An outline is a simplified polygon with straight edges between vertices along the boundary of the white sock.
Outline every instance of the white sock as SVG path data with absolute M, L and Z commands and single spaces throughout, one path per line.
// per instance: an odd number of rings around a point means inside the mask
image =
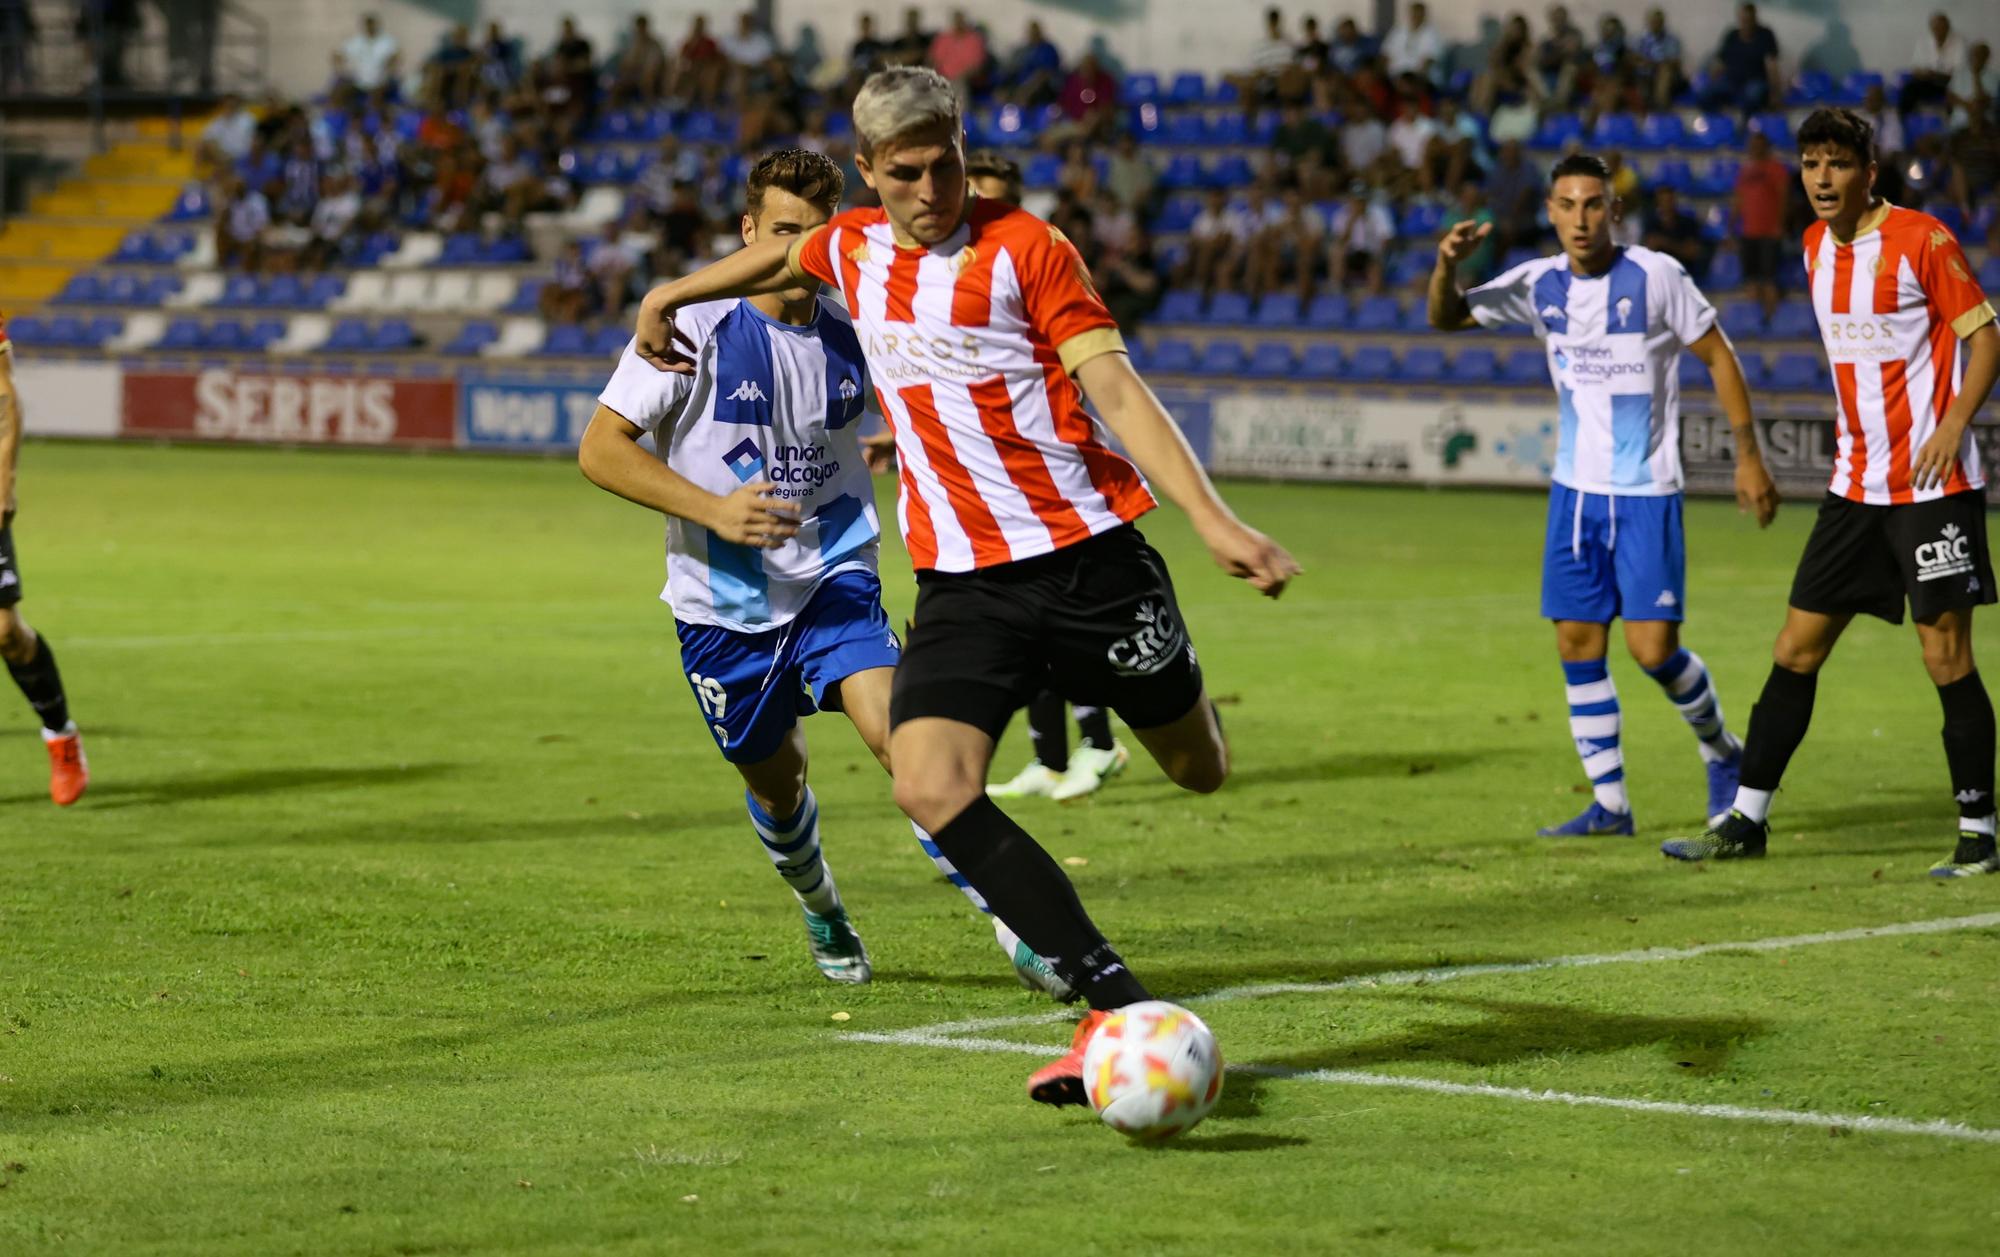
M 1767 819 L 1772 792 L 1744 787 L 1739 787 L 1732 808 L 1753 821 L 1763 822 Z

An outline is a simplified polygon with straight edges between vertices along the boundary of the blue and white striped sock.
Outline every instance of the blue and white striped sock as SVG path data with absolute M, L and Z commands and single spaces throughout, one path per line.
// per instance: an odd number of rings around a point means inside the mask
M 1631 810 L 1625 789 L 1620 740 L 1620 710 L 1615 688 L 1610 678 L 1605 659 L 1563 663 L 1571 731 L 1584 770 L 1591 781 L 1597 802 L 1609 811 L 1622 814 Z
M 1719 762 L 1737 757 L 1741 750 L 1741 743 L 1726 730 L 1723 713 L 1710 675 L 1702 659 L 1689 650 L 1681 649 L 1661 666 L 1647 671 L 1661 686 L 1699 740 L 1701 755 L 1706 762 Z
M 983 897 L 955 867 L 924 829 L 912 822 L 911 826 L 924 853 L 931 858 L 938 869 L 953 885 L 960 889 L 981 913 L 990 915 L 992 911 Z
M 745 800 L 751 821 L 767 853 L 780 874 L 807 909 L 823 916 L 841 909 L 841 903 L 832 874 L 822 855 L 818 829 L 819 818 L 816 798 L 809 786 L 796 813 L 786 820 L 773 819 L 746 791 Z

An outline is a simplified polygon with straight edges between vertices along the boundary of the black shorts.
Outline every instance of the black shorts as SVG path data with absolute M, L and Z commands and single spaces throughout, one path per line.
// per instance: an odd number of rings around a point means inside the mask
M 22 590 L 10 527 L 0 527 L 0 608 L 10 608 L 21 602 Z
M 1163 560 L 1129 524 L 1046 555 L 967 573 L 919 572 L 915 616 L 893 683 L 891 725 L 932 716 L 968 723 L 997 738 L 1015 712 L 1046 688 L 1077 704 L 1110 708 L 1135 729 L 1168 725 L 1193 710 L 1202 690 L 1202 675 Z
M 1738 244 L 1743 279 L 1747 282 L 1777 282 L 1781 241 L 1775 238 L 1740 238 Z
M 1867 505 L 1830 493 L 1824 499 L 1799 564 L 1790 597 L 1792 607 L 1828 615 L 1860 613 L 1901 624 L 1906 596 L 1913 619 L 1924 622 L 1945 611 L 1994 603 L 1998 598 L 1988 545 L 1984 491 L 1974 490 L 1924 502 L 1895 505 Z

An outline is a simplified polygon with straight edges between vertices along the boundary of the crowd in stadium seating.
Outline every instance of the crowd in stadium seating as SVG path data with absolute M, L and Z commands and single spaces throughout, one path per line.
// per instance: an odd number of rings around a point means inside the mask
M 1490 245 L 1465 265 L 1470 280 L 1541 242 L 1542 167 L 1549 152 L 1577 143 L 1608 153 L 1628 208 L 1622 238 L 1675 253 L 1700 277 L 1726 255 L 1770 315 L 1780 298 L 1780 254 L 1808 215 L 1788 167 L 1788 106 L 1848 100 L 1877 121 L 1885 194 L 1999 235 L 1990 207 L 2000 163 L 1992 57 L 1933 16 L 1905 76 L 1780 74 L 1778 42 L 1749 3 L 1710 57 L 1685 49 L 1660 8 L 1635 35 L 1611 15 L 1587 33 L 1557 4 L 1539 26 L 1515 12 L 1474 46 L 1448 44 L 1417 1 L 1382 35 L 1270 9 L 1250 64 L 1218 80 L 1131 73 L 1100 43 L 1066 53 L 1033 22 L 1011 46 L 958 10 L 937 30 L 913 7 L 889 35 L 866 16 L 846 50 L 827 49 L 810 27 L 787 49 L 745 11 L 723 35 L 698 16 L 673 49 L 638 15 L 613 49 L 598 49 L 566 18 L 541 52 L 494 23 L 478 38 L 461 26 L 414 65 L 370 16 L 335 56 L 331 87 L 312 103 L 230 101 L 202 133 L 218 257 L 224 265 L 271 274 L 368 264 L 410 228 L 444 233 L 461 260 L 492 265 L 529 259 L 536 215 L 569 212 L 590 187 L 619 188 L 624 211 L 577 240 L 543 239 L 540 313 L 555 323 L 615 318 L 648 281 L 711 256 L 734 235 L 744 157 L 781 140 L 827 152 L 847 169 L 850 205 L 870 199 L 855 169 L 844 107 L 866 74 L 887 63 L 928 62 L 962 89 L 973 146 L 1001 149 L 1026 166 L 1027 204 L 1074 238 L 1127 320 L 1143 320 L 1168 289 L 1247 294 L 1382 293 L 1427 273 L 1438 224 L 1469 216 L 1494 222 Z

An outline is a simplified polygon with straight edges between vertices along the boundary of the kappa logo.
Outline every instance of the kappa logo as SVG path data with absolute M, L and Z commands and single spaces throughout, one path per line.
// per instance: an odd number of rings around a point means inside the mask
M 1941 248 L 1952 242 L 1952 238 L 1949 232 L 1941 228 L 1930 233 L 1929 242 L 1933 248 Z
M 768 401 L 768 398 L 758 383 L 748 379 L 743 379 L 739 384 L 737 388 L 727 396 L 727 400 L 738 401 Z
M 1917 581 L 1924 582 L 1973 572 L 1975 567 L 1971 551 L 1971 539 L 1956 524 L 1946 524 L 1941 530 L 1941 539 L 1923 543 L 1914 548 L 1914 556 L 1917 566 Z
M 1671 590 L 1663 590 L 1655 601 L 1654 606 L 1660 608 L 1671 608 L 1677 605 L 1677 598 Z
M 1604 748 L 1596 742 L 1588 739 L 1577 739 L 1576 745 L 1579 756 L 1586 758 L 1593 756 L 1601 752 Z
M 1552 323 L 1558 321 L 1566 321 L 1566 311 L 1552 304 L 1542 308 L 1539 313 L 1545 323 Z
M 838 392 L 843 400 L 852 400 L 857 396 L 859 391 L 858 387 L 852 379 L 842 378 L 838 387 Z
M 846 256 L 850 262 L 857 266 L 866 265 L 871 257 L 868 242 L 864 239 L 852 249 L 847 251 Z
M 1957 791 L 1954 799 L 1961 804 L 1975 804 L 1987 797 L 1986 792 L 1972 788 Z

